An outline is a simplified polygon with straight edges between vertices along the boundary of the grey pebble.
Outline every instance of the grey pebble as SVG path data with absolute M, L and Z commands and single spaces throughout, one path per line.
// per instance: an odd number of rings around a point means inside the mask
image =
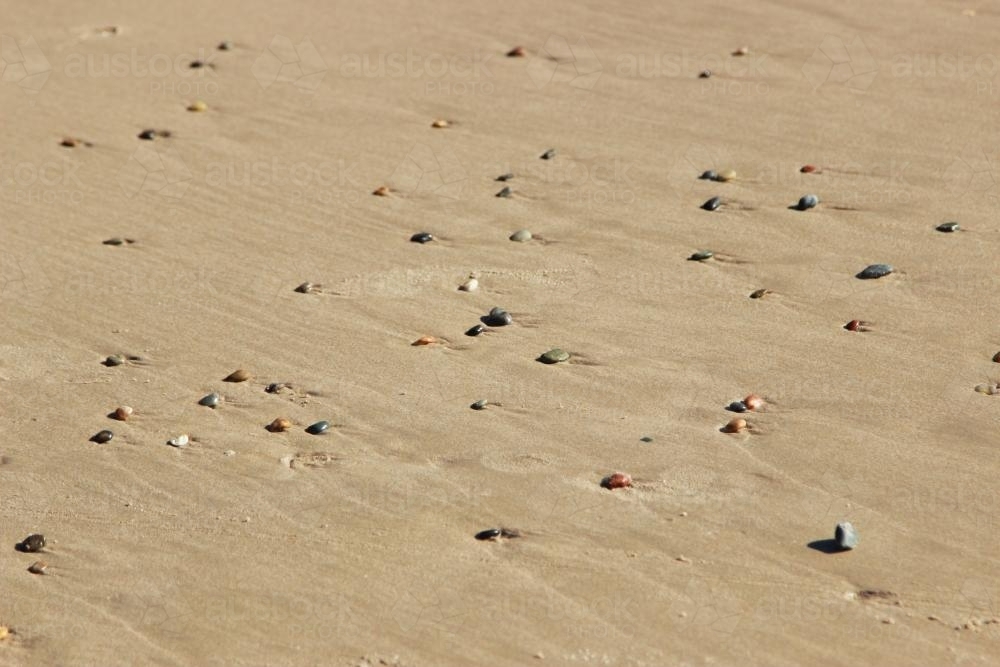
M 705 69 L 699 73 L 699 78 L 701 78 L 705 79 L 709 78 L 713 75 L 712 74 L 711 70 L 707 69 Z
M 649 436 L 644 436 L 640 438 L 640 441 L 645 443 L 649 443 L 653 441 L 653 438 Z
M 841 549 L 848 550 L 855 548 L 859 542 L 859 537 L 855 529 L 850 522 L 844 522 L 837 525 L 835 531 L 835 539 L 838 545 Z
M 474 410 L 483 410 L 488 405 L 488 401 L 485 399 L 480 399 L 471 404 L 470 408 Z
M 228 40 L 224 40 L 218 44 L 217 49 L 221 51 L 227 51 L 231 50 L 233 46 L 232 42 Z
M 110 355 L 102 362 L 105 366 L 109 367 L 113 367 L 118 366 L 124 364 L 124 360 L 121 356 L 117 355 Z
M 716 171 L 712 170 L 705 170 L 699 177 L 700 180 L 710 180 L 714 181 L 718 180 L 718 175 Z
M 714 196 L 701 205 L 701 209 L 708 211 L 716 211 L 722 204 L 722 199 L 718 196 Z
M 714 252 L 709 250 L 700 250 L 688 257 L 688 261 L 698 261 L 700 262 L 705 261 L 714 257 Z
M 304 430 L 308 433 L 313 435 L 317 435 L 321 434 L 325 432 L 329 429 L 330 425 L 328 421 L 323 420 L 310 425 Z
M 555 149 L 549 149 L 543 153 L 540 157 L 540 159 L 549 160 L 555 157 L 556 153 Z
M 894 272 L 894 267 L 887 264 L 873 264 L 868 266 L 856 275 L 857 278 L 862 279 L 877 279 L 888 275 Z
M 210 393 L 199 400 L 199 405 L 212 408 L 216 408 L 220 404 L 221 400 L 221 396 L 216 393 Z
M 731 403 L 727 406 L 727 410 L 738 413 L 742 413 L 748 410 L 747 406 L 741 401 L 736 401 Z
M 512 324 L 513 320 L 511 314 L 499 307 L 494 307 L 485 318 L 485 324 L 489 326 L 500 327 Z
M 113 439 L 114 435 L 112 431 L 108 430 L 102 430 L 95 434 L 90 440 L 95 443 L 102 444 L 106 443 Z
M 818 205 L 819 199 L 816 195 L 808 194 L 800 198 L 795 208 L 798 210 L 803 211 L 811 209 Z
M 519 242 L 526 242 L 530 241 L 533 237 L 532 233 L 528 230 L 522 229 L 513 233 L 509 238 L 510 241 Z
M 424 244 L 434 240 L 434 238 L 432 234 L 425 232 L 421 232 L 415 234 L 411 236 L 410 241 L 417 243 Z
M 505 182 L 514 178 L 514 173 L 506 173 L 497 177 L 495 180 L 501 182 Z
M 960 225 L 956 222 L 946 222 L 937 226 L 936 229 L 937 231 L 947 233 L 955 232 L 960 230 Z
M 559 348 L 554 348 L 540 355 L 538 360 L 546 364 L 554 364 L 567 361 L 570 357 L 569 353 Z
M 512 189 L 506 186 L 494 195 L 499 198 L 510 198 L 512 194 Z
M 477 324 L 466 331 L 465 334 L 467 336 L 474 337 L 478 336 L 483 333 L 487 330 L 485 326 L 481 324 Z

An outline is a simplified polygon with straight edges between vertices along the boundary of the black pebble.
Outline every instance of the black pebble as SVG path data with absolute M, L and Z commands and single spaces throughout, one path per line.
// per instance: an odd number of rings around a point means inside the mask
M 475 535 L 475 539 L 482 541 L 493 540 L 501 538 L 516 538 L 520 537 L 520 532 L 514 529 L 500 528 L 493 528 L 481 531 Z
M 937 231 L 947 233 L 951 233 L 959 230 L 961 228 L 957 222 L 946 222 L 937 226 L 936 229 Z
M 500 327 L 510 325 L 512 322 L 512 316 L 506 311 L 498 307 L 494 307 L 484 319 L 485 323 L 489 326 Z
M 647 443 L 652 442 L 653 438 L 649 436 L 644 436 L 640 438 L 640 441 Z
M 721 206 L 722 202 L 721 197 L 715 196 L 706 201 L 701 207 L 703 210 L 710 211 L 715 211 Z
M 31 534 L 20 543 L 17 546 L 17 550 L 26 553 L 36 553 L 40 551 L 45 547 L 46 543 L 44 536 L 40 534 Z
M 464 335 L 472 337 L 478 336 L 483 333 L 487 330 L 485 326 L 481 324 L 477 324 L 466 331 Z
M 747 411 L 747 406 L 741 401 L 736 401 L 731 403 L 727 406 L 727 410 L 738 413 L 742 413 Z
M 157 134 L 156 130 L 150 129 L 146 129 L 141 132 L 137 135 L 139 139 L 146 140 L 154 140 Z
M 198 60 L 193 60 L 189 65 L 190 68 L 195 69 L 201 68 L 205 66 L 205 65 L 204 61 Z
M 705 79 L 710 78 L 712 75 L 712 71 L 707 69 L 702 71 L 699 74 L 699 78 L 701 78 Z
M 279 393 L 286 385 L 283 383 L 269 383 L 265 388 L 265 392 L 273 394 Z
M 549 160 L 553 158 L 556 154 L 555 149 L 550 149 L 543 153 L 540 157 L 540 159 Z
M 494 180 L 501 182 L 505 182 L 515 177 L 513 173 L 506 173 L 504 174 L 499 176 Z
M 699 177 L 700 180 L 710 180 L 715 181 L 718 179 L 718 175 L 716 171 L 712 170 L 705 170 Z
M 495 196 L 501 198 L 508 198 L 511 196 L 512 192 L 510 188 L 505 186 L 503 189 L 498 192 Z
M 113 439 L 114 435 L 112 431 L 108 430 L 102 430 L 94 435 L 90 440 L 95 443 L 102 444 L 106 443 Z
M 434 238 L 432 234 L 425 232 L 415 233 L 409 240 L 416 243 L 424 244 L 434 240 Z

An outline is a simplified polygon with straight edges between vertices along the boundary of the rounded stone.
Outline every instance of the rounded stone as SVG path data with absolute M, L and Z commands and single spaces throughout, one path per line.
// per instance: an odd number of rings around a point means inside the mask
M 937 231 L 947 233 L 951 233 L 960 230 L 960 225 L 956 222 L 947 222 L 939 224 L 936 228 Z
M 720 182 L 728 182 L 737 179 L 737 172 L 732 169 L 726 169 L 719 173 L 717 179 Z
M 485 399 L 480 399 L 471 404 L 470 408 L 477 411 L 485 409 L 489 402 Z
M 769 289 L 759 289 L 752 292 L 749 296 L 749 298 L 754 299 L 759 299 L 771 293 Z
M 570 357 L 569 353 L 559 348 L 554 348 L 540 355 L 539 361 L 546 364 L 554 364 L 567 361 Z
M 803 211 L 811 209 L 817 206 L 819 202 L 819 198 L 813 194 L 807 194 L 800 198 L 796 206 L 797 210 Z
M 25 553 L 36 553 L 42 550 L 46 545 L 45 537 L 41 534 L 31 534 L 24 539 L 18 546 L 19 550 Z
M 187 108 L 188 111 L 193 112 L 205 112 L 208 108 L 207 104 L 203 101 L 199 100 L 190 104 Z
M 857 278 L 866 280 L 871 279 L 877 279 L 888 275 L 894 272 L 894 267 L 887 264 L 871 264 L 857 274 Z
M 555 149 L 549 149 L 543 153 L 540 157 L 540 159 L 549 160 L 555 157 L 556 153 Z
M 465 334 L 466 336 L 475 337 L 480 335 L 486 331 L 486 327 L 481 324 L 477 324 L 466 331 Z
M 154 140 L 157 135 L 157 131 L 153 129 L 145 129 L 137 135 L 139 139 L 149 141 Z
M 421 232 L 415 234 L 411 236 L 410 241 L 416 243 L 424 244 L 430 242 L 434 240 L 434 236 L 432 234 L 425 232 Z
M 515 242 L 525 242 L 529 241 L 533 238 L 532 234 L 529 230 L 525 229 L 521 229 L 513 233 L 508 239 Z
M 505 182 L 510 180 L 514 178 L 514 174 L 509 172 L 496 177 L 495 180 L 499 182 Z
M 112 440 L 114 436 L 113 432 L 109 430 L 102 430 L 92 436 L 91 441 L 99 444 L 103 444 L 108 442 Z
M 839 547 L 844 550 L 850 550 L 855 548 L 859 542 L 859 536 L 857 532 L 850 522 L 842 522 L 837 525 L 835 531 L 835 539 Z
M 327 431 L 331 427 L 328 421 L 323 420 L 312 424 L 305 429 L 306 432 L 313 435 L 319 435 Z
M 499 198 L 510 198 L 512 194 L 511 187 L 505 186 L 498 192 L 494 195 Z
M 702 204 L 701 207 L 703 210 L 710 211 L 716 211 L 722 204 L 722 199 L 718 196 L 714 196 Z
M 243 369 L 237 369 L 222 380 L 225 382 L 238 383 L 250 380 L 252 376 L 249 372 Z
M 712 170 L 705 170 L 699 177 L 700 180 L 710 180 L 714 181 L 718 179 L 718 175 L 716 171 Z
M 688 261 L 705 261 L 714 257 L 714 252 L 709 250 L 700 250 L 689 256 Z
M 216 408 L 221 402 L 221 396 L 217 393 L 210 393 L 199 400 L 199 405 L 212 408 Z
M 741 413 L 745 412 L 749 409 L 744 402 L 740 401 L 734 401 L 727 406 L 727 410 L 732 412 Z
M 644 436 L 640 438 L 641 443 L 642 442 L 647 443 L 653 442 L 653 438 L 650 436 Z
M 124 360 L 121 356 L 117 355 L 110 355 L 102 362 L 105 366 L 109 367 L 113 367 L 118 366 L 124 364 Z
M 188 445 L 190 440 L 188 435 L 184 434 L 178 436 L 167 441 L 167 444 L 176 448 L 183 448 Z
M 488 326 L 500 327 L 512 324 L 512 316 L 506 311 L 499 307 L 494 307 L 486 317 L 485 322 Z

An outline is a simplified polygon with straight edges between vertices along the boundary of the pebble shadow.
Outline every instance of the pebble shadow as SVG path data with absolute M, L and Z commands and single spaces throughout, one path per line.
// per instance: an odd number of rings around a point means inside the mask
M 841 548 L 835 539 L 824 539 L 812 541 L 807 544 L 808 547 L 826 554 L 835 554 L 850 551 Z

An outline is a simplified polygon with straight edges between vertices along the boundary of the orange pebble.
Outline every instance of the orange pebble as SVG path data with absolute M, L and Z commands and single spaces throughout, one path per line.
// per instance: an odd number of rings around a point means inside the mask
M 389 196 L 390 192 L 389 188 L 385 186 L 380 186 L 372 192 L 373 195 L 378 196 L 383 196 L 381 197 Z
M 439 342 L 437 338 L 432 336 L 424 336 L 411 343 L 412 346 L 421 346 L 430 345 Z
M 722 430 L 727 433 L 740 433 L 746 430 L 749 426 L 746 420 L 741 418 L 733 418 Z
M 526 57 L 526 52 L 524 48 L 520 46 L 517 46 L 510 50 L 506 55 L 508 57 Z
M 276 418 L 267 426 L 267 430 L 273 433 L 278 433 L 286 431 L 291 428 L 292 424 L 291 421 L 285 418 Z
M 743 403 L 747 408 L 749 410 L 753 411 L 758 410 L 764 406 L 765 400 L 757 394 L 750 394 L 743 399 Z
M 610 490 L 615 489 L 632 487 L 633 482 L 632 477 L 628 474 L 620 472 L 616 472 L 603 479 L 601 485 L 605 488 Z
M 819 171 L 817 167 L 813 165 L 808 164 L 801 167 L 800 172 L 803 173 L 813 173 Z

